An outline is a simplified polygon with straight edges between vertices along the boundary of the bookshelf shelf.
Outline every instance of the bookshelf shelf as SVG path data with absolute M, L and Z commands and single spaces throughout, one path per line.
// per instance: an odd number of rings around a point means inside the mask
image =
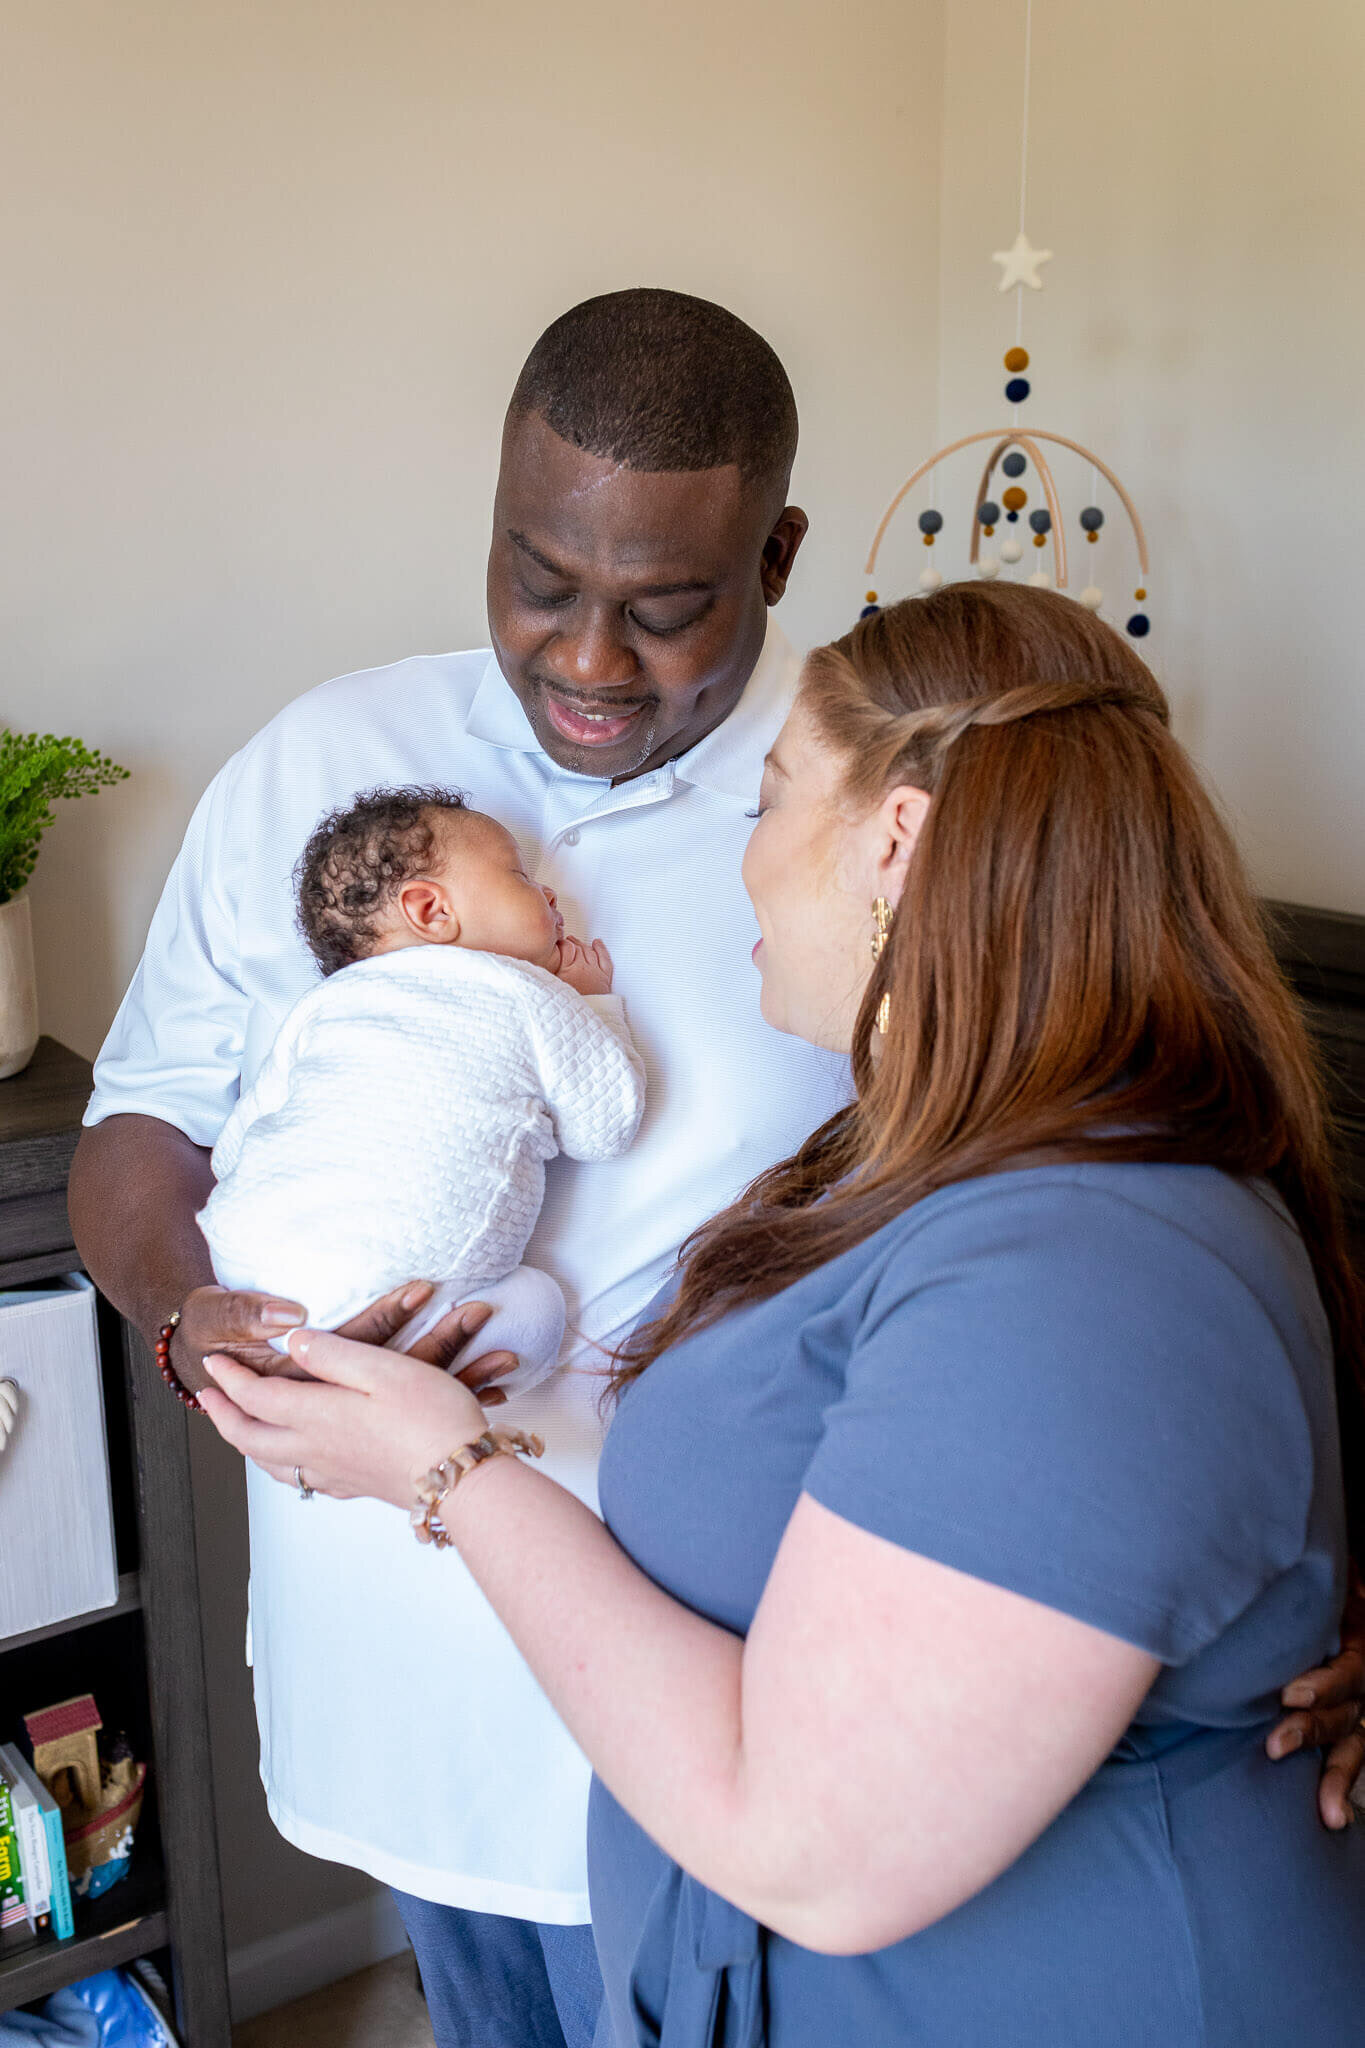
M 142 1605 L 141 1578 L 137 1571 L 126 1571 L 119 1574 L 117 1600 L 112 1604 L 11 1636 L 0 1638 L 0 1655 L 113 1619 L 139 1610 Z
M 0 1949 L 0 2012 L 48 1995 L 63 1985 L 143 1955 L 155 1955 L 175 1994 L 177 2035 L 185 2048 L 229 2048 L 230 2025 L 210 1763 L 186 1415 L 166 1390 L 140 1337 L 102 1302 L 98 1325 L 119 1579 L 114 1604 L 0 1641 L 0 1741 L 16 1739 L 23 1712 L 78 1692 L 93 1691 L 110 1727 L 125 1726 L 149 1766 L 148 1791 L 128 1876 L 97 1902 L 75 1907 L 75 1933 L 64 1942 L 45 1935 Z M 28 1070 L 0 1083 L 0 1288 L 40 1283 L 80 1269 L 66 1213 L 66 1181 L 91 1083 L 90 1065 L 51 1039 L 43 1039 Z
M 75 1901 L 75 1933 L 64 1941 L 41 1935 L 0 1955 L 0 2012 L 47 1996 L 61 1986 L 167 1947 L 169 1936 L 164 1876 L 158 1864 L 149 1858 L 143 1866 L 135 1862 L 126 1879 L 91 1904 Z

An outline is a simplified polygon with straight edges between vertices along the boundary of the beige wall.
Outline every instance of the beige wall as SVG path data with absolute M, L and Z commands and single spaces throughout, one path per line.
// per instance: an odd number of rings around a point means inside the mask
M 1027 309 L 1033 422 L 1093 444 L 1129 486 L 1149 527 L 1154 556 L 1149 653 L 1175 699 L 1178 724 L 1230 808 L 1262 888 L 1287 898 L 1365 913 L 1365 644 L 1358 512 L 1365 429 L 1365 124 L 1365 11 L 1356 0 L 1311 0 L 1290 10 L 1269 0 L 1035 1 L 1029 238 L 1056 253 Z M 948 0 L 942 173 L 942 439 L 1003 417 L 1001 351 L 1013 338 L 1013 308 L 998 298 L 991 255 L 1016 233 L 1023 0 Z M 1130 564 L 1108 543 L 1082 552 L 1101 561 L 1101 585 L 1131 599 Z M 953 485 L 970 498 L 974 470 Z
M 889 483 L 887 439 L 919 447 L 933 431 L 941 19 L 933 0 L 794 0 L 780 11 L 715 0 L 579 0 L 568 6 L 337 0 L 4 0 L 0 7 L 0 272 L 7 286 L 0 328 L 0 569 L 4 657 L 0 721 L 82 734 L 134 769 L 129 785 L 67 812 L 50 836 L 34 886 L 44 1027 L 93 1054 L 136 958 L 152 904 L 195 797 L 222 759 L 290 696 L 340 670 L 483 640 L 482 565 L 501 411 L 524 351 L 550 317 L 591 291 L 652 281 L 713 295 L 760 325 L 789 364 L 804 415 L 798 491 L 816 518 L 787 622 L 805 640 L 841 629 L 858 595 L 867 516 Z M 275 1840 L 260 1800 L 241 1644 L 244 1551 L 238 1472 L 200 1433 L 197 1479 L 229 1938 L 239 1948 L 346 1904 L 364 1888 Z

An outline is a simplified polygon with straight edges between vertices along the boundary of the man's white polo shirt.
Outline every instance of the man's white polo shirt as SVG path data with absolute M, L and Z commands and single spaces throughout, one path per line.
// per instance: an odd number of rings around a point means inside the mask
M 763 759 L 790 704 L 799 663 L 771 617 L 763 655 L 734 713 L 688 754 L 620 787 L 562 771 L 540 749 L 519 704 L 487 650 L 411 660 L 329 682 L 290 705 L 222 769 L 198 806 L 152 922 L 145 953 L 97 1064 L 87 1123 L 128 1111 L 159 1117 L 209 1147 L 293 1002 L 317 977 L 295 924 L 291 870 L 318 818 L 365 787 L 452 784 L 515 833 L 535 877 L 555 888 L 570 931 L 606 940 L 649 1081 L 644 1126 L 631 1151 L 607 1163 L 550 1162 L 545 1207 L 527 1254 L 564 1285 L 579 1363 L 515 1404 L 517 1422 L 546 1436 L 546 1469 L 593 1505 L 600 1426 L 589 1342 L 620 1334 L 650 1301 L 687 1233 L 830 1114 L 847 1093 L 847 1063 L 775 1032 L 761 1021 L 750 951 L 756 928 L 739 873 Z M 401 1512 L 377 1502 L 306 1501 L 248 1465 L 253 1659 L 265 1789 L 276 1825 L 295 1845 L 430 1900 L 550 1923 L 588 1919 L 584 1845 L 588 1767 L 456 1555 L 418 1547 Z

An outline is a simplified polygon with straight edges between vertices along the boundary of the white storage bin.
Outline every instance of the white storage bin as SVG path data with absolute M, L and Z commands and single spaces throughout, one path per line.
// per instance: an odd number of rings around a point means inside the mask
M 0 1640 L 115 1603 L 118 1589 L 93 1288 L 85 1276 L 71 1275 L 41 1286 L 0 1293 L 0 1379 L 17 1386 L 17 1396 L 0 1408 L 0 1435 L 10 1431 L 0 1450 Z

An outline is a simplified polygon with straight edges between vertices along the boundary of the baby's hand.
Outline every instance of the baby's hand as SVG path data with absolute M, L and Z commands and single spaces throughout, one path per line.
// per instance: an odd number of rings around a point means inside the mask
M 596 940 L 590 944 L 566 934 L 561 943 L 558 976 L 577 992 L 585 996 L 609 994 L 612 988 L 613 966 L 610 954 L 602 941 Z

